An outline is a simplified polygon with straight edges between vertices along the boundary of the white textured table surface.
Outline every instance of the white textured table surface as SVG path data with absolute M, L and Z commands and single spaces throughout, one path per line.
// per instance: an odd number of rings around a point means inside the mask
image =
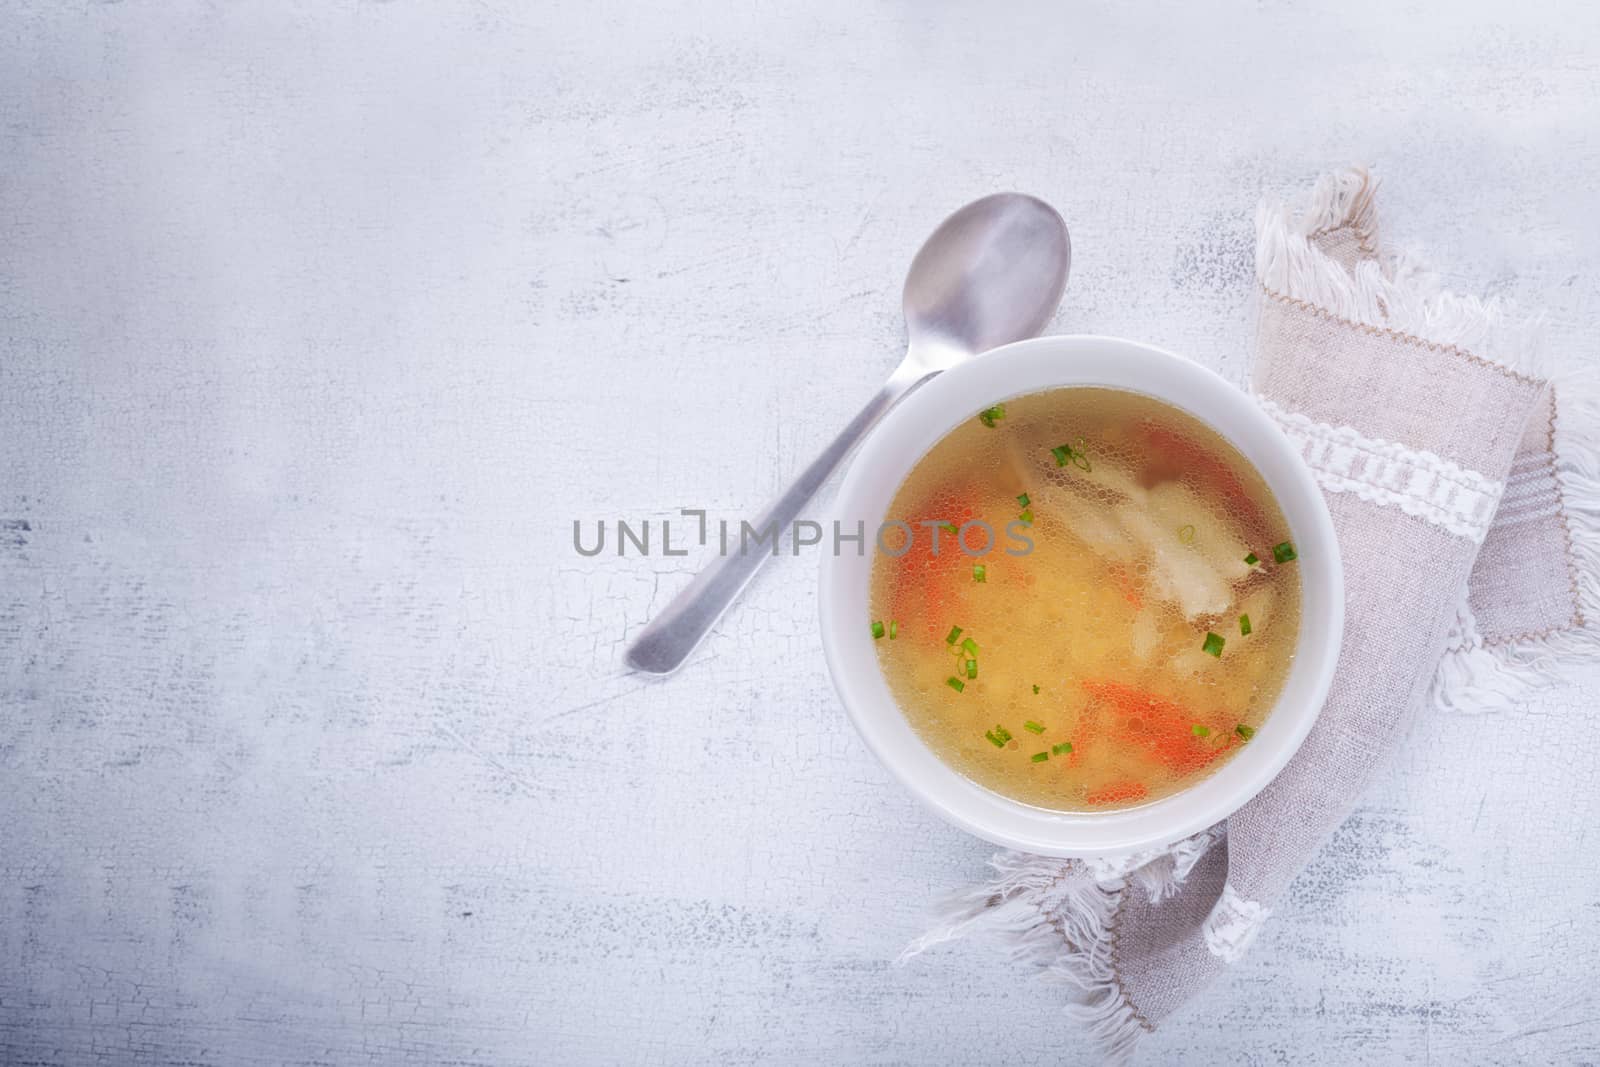
M 881 772 L 843 719 L 824 674 L 814 618 L 814 558 L 773 566 L 679 677 L 650 684 L 620 669 L 622 645 L 687 577 L 697 559 L 579 558 L 570 521 L 663 516 L 693 505 L 733 518 L 758 506 L 838 428 L 897 359 L 899 278 L 936 220 L 974 195 L 1017 187 L 1052 200 L 1072 225 L 1078 258 L 1057 327 L 1150 339 L 1241 377 L 1248 357 L 1252 206 L 1347 161 L 1373 162 L 1386 177 L 1389 236 L 1423 247 L 1458 285 L 1547 307 L 1552 345 L 1579 354 L 1600 335 L 1600 25 L 1593 5 L 1158 5 L 819 3 L 678 4 L 17 4 L 0 8 L 0 1060 L 7 1063 L 1082 1062 L 1053 991 L 978 943 L 888 968 L 935 896 L 978 877 L 989 848 L 925 815 Z M 1145 1048 L 1150 1063 L 1579 1062 L 1600 1059 L 1596 679 L 1501 720 L 1429 719 L 1243 963 Z

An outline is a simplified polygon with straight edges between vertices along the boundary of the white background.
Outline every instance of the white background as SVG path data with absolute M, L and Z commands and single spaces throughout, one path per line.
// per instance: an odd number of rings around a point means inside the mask
M 1249 360 L 1252 208 L 1346 162 L 1375 163 L 1385 178 L 1386 237 L 1422 248 L 1459 288 L 1547 308 L 1551 346 L 1564 359 L 1588 358 L 1600 333 L 1600 23 L 1591 4 L 1084 5 L 1060 3 L 383 3 L 161 4 L 134 1 L 0 7 L 0 1061 L 217 1063 L 1082 1062 L 1088 1053 L 1057 1011 L 1061 995 L 978 942 L 888 968 L 936 898 L 981 876 L 988 848 L 917 809 L 865 752 L 834 701 L 816 637 L 814 558 L 773 565 L 678 678 L 656 684 L 621 670 L 623 645 L 688 577 L 697 559 L 579 558 L 571 520 L 659 518 L 694 505 L 734 519 L 764 504 L 870 394 L 898 358 L 900 278 L 923 235 L 961 202 L 1003 188 L 1043 195 L 1070 221 L 1077 260 L 1056 329 L 1122 334 L 1183 351 L 1241 380 Z M 1575 1062 L 1600 1058 L 1596 688 L 1585 686 L 1500 718 L 1428 718 L 1241 964 L 1145 1045 L 1148 1063 Z

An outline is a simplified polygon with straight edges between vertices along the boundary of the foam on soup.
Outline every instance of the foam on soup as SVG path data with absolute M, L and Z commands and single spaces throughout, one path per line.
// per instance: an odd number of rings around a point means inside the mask
M 937 756 L 977 783 L 1016 800 L 1055 810 L 1101 811 L 1156 801 L 1214 773 L 1261 729 L 1289 674 L 1300 623 L 1301 584 L 1287 524 L 1260 474 L 1228 441 L 1195 417 L 1142 394 L 1102 388 L 1062 388 L 1015 398 L 964 421 L 923 456 L 898 490 L 885 517 L 907 525 L 888 529 L 872 565 L 869 625 L 889 687 L 908 720 Z

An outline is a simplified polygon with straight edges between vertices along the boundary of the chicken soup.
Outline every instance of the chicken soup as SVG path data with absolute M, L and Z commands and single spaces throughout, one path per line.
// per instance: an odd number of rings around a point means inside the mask
M 869 626 L 885 677 L 900 708 L 928 746 L 949 765 L 989 790 L 1032 805 L 1061 811 L 1103 811 L 1160 800 L 1215 772 L 1262 728 L 1286 680 L 1298 638 L 1301 592 L 1295 549 L 1283 516 L 1260 474 L 1226 439 L 1194 417 L 1154 398 L 1123 390 L 1072 387 L 1022 396 L 975 414 L 921 457 L 895 495 L 872 567 Z

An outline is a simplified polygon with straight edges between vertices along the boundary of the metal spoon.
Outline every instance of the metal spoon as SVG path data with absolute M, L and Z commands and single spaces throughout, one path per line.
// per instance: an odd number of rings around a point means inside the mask
M 983 351 L 1037 334 L 1055 314 L 1067 281 L 1071 256 L 1070 237 L 1061 216 L 1045 202 L 1023 194 L 1002 193 L 975 200 L 945 220 L 916 254 L 902 296 L 909 341 L 907 354 L 880 391 L 800 475 L 752 524 L 759 531 L 774 523 L 780 536 L 852 449 L 899 399 L 927 378 Z M 680 666 L 772 553 L 770 548 L 719 556 L 701 571 L 635 639 L 624 658 L 631 668 L 653 674 L 669 674 Z

